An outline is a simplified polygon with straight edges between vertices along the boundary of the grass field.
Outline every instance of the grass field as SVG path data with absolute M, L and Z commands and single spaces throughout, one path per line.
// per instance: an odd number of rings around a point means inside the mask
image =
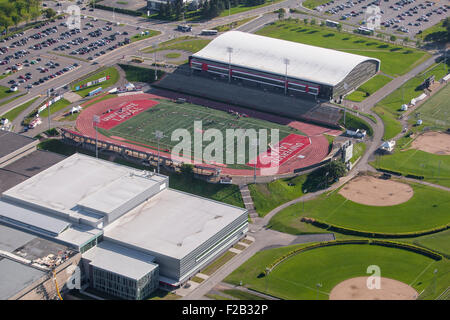
M 11 96 L 19 93 L 21 91 L 17 91 L 15 92 L 11 91 L 9 87 L 1 86 L 0 87 L 0 100 Z
M 269 224 L 273 229 L 283 232 L 298 234 L 309 232 L 308 224 L 300 221 L 302 217 L 315 218 L 334 225 L 362 231 L 386 233 L 402 233 L 426 230 L 445 225 L 450 222 L 450 201 L 449 192 L 415 183 L 410 183 L 414 193 L 413 197 L 408 201 L 398 205 L 378 207 L 359 204 L 346 199 L 335 191 L 331 195 L 323 194 L 312 200 L 292 205 L 279 212 L 270 220 Z
M 211 275 L 230 260 L 237 254 L 235 253 L 230 251 L 226 251 L 226 252 L 216 259 L 214 261 L 201 271 L 202 274 Z
M 230 11 L 226 9 L 222 11 L 219 17 L 224 17 L 226 16 L 244 12 L 251 10 L 252 10 L 270 5 L 271 5 L 279 2 L 283 0 L 268 0 L 263 4 L 255 6 L 246 6 L 245 4 L 241 4 L 235 7 L 231 7 Z
M 403 75 L 429 57 L 431 56 L 424 51 L 404 47 L 352 34 L 342 32 L 338 32 L 334 29 L 325 27 L 306 25 L 302 22 L 294 20 L 288 21 L 276 22 L 264 28 L 255 33 L 262 35 L 327 48 L 370 57 L 376 58 L 381 60 L 381 71 L 391 76 Z
M 242 25 L 256 18 L 258 16 L 253 16 L 241 20 L 235 21 L 231 23 L 219 26 L 213 28 L 213 30 L 217 30 L 219 32 L 224 32 L 229 31 L 233 29 L 237 28 Z
M 124 70 L 126 75 L 126 79 L 131 82 L 141 82 L 152 83 L 157 80 L 155 80 L 155 70 L 151 69 L 127 65 L 120 64 L 119 66 Z M 165 72 L 161 70 L 157 70 L 157 78 L 160 79 L 165 73 Z
M 367 146 L 364 142 L 360 142 L 353 145 L 353 155 L 351 159 L 350 158 L 351 163 L 355 163 L 355 161 L 359 158 L 364 155 Z
M 96 73 L 83 80 L 76 83 L 72 85 L 72 90 L 79 95 L 83 97 L 87 96 L 89 92 L 99 87 L 105 89 L 115 84 L 119 79 L 119 74 L 116 68 L 112 67 L 109 67 Z M 88 83 L 88 82 L 99 79 L 106 76 L 110 76 L 110 79 L 96 85 L 88 87 L 78 91 L 74 91 L 77 86 Z
M 448 258 L 450 258 L 450 230 L 445 231 L 434 234 L 422 237 L 413 242 L 419 245 L 439 252 L 444 255 Z
M 444 39 L 444 35 L 446 34 L 446 29 L 443 25 L 443 20 L 438 23 L 426 29 L 420 34 L 415 35 L 416 38 L 423 40 L 427 42 L 439 40 Z
M 238 185 L 218 184 L 211 184 L 201 180 L 195 180 L 189 179 L 179 174 L 168 172 L 162 170 L 161 173 L 169 176 L 169 187 L 181 191 L 190 193 L 217 201 L 223 202 L 243 208 L 244 206 L 240 191 Z M 41 149 L 46 150 L 64 155 L 69 156 L 77 152 L 93 156 L 96 154 L 82 149 L 67 145 L 58 140 L 51 139 L 41 142 L 38 147 Z M 129 162 L 119 158 L 115 158 L 114 162 L 128 166 L 144 170 L 148 170 L 150 168 Z M 98 157 L 110 161 L 110 156 L 105 156 L 100 153 Z
M 330 1 L 328 0 L 307 0 L 302 3 L 302 5 L 305 7 L 311 9 L 313 9 L 319 6 L 328 2 Z
M 376 75 L 376 76 L 369 80 L 358 88 L 353 92 L 344 98 L 351 101 L 360 102 L 364 100 L 364 99 L 377 91 L 384 86 L 389 83 L 392 79 L 381 74 Z
M 175 59 L 180 57 L 181 55 L 182 54 L 175 52 L 171 52 L 173 53 L 168 53 L 164 55 L 165 58 L 170 59 Z
M 216 129 L 220 131 L 226 139 L 226 129 L 254 129 L 257 131 L 261 129 L 269 129 L 267 134 L 269 143 L 271 138 L 270 129 L 278 129 L 280 140 L 292 133 L 302 134 L 301 132 L 290 127 L 252 118 L 238 118 L 234 115 L 225 112 L 187 103 L 179 104 L 165 100 L 160 100 L 159 104 L 139 114 L 109 130 L 100 128 L 99 131 L 106 136 L 118 136 L 139 143 L 143 144 L 152 149 L 157 149 L 157 141 L 154 135 L 155 130 L 163 131 L 165 137 L 160 140 L 160 148 L 170 150 L 179 143 L 177 138 L 172 139 L 172 134 L 178 129 L 187 129 L 191 137 L 194 137 L 194 121 L 202 121 L 202 126 L 201 130 Z M 238 161 L 236 155 L 238 151 L 238 143 L 237 139 L 222 142 L 222 157 L 219 150 L 217 155 L 211 150 L 212 158 L 217 156 L 219 161 L 228 157 L 234 157 L 234 164 L 230 164 L 230 167 L 241 168 L 250 168 L 246 164 L 249 160 L 249 156 L 248 152 L 243 153 L 245 156 L 245 161 Z M 206 149 L 210 142 L 203 141 L 199 141 L 202 145 L 202 149 L 208 154 Z M 195 139 L 191 138 L 191 152 L 193 155 L 195 144 Z M 249 149 L 249 143 L 247 138 L 245 151 Z M 229 147 L 233 144 L 233 148 Z
M 145 53 L 152 53 L 156 51 L 169 50 L 180 50 L 185 51 L 190 53 L 194 53 L 200 50 L 208 44 L 211 40 L 206 39 L 202 39 L 190 36 L 185 36 L 166 41 L 159 44 L 157 48 L 149 47 L 140 50 Z
M 401 132 L 402 128 L 401 123 L 396 119 L 404 112 L 400 110 L 402 104 L 410 102 L 412 98 L 418 97 L 424 91 L 419 87 L 427 77 L 434 75 L 436 80 L 441 79 L 446 73 L 446 69 L 445 65 L 441 63 L 442 64 L 436 64 L 432 66 L 424 72 L 406 82 L 406 83 L 379 102 L 373 109 L 382 119 L 385 126 L 384 139 L 387 140 L 391 139 Z
M 142 35 L 141 34 L 141 33 L 136 34 L 131 37 L 131 43 L 142 40 L 150 38 L 158 35 L 162 33 L 160 31 L 152 30 L 146 30 L 143 32 L 147 31 L 150 33 Z
M 279 179 L 269 183 L 254 184 L 250 184 L 249 188 L 256 210 L 261 217 L 265 215 L 275 208 L 284 203 L 299 197 L 303 196 L 302 186 L 306 179 L 306 175 L 302 175 L 293 178 Z
M 441 88 L 437 93 L 432 96 L 415 111 L 420 113 L 420 117 L 423 121 L 423 126 L 431 126 L 435 128 L 445 130 L 450 127 L 450 110 L 449 106 L 450 96 L 450 84 L 446 84 L 445 87 Z M 412 121 L 416 122 L 413 116 L 411 120 Z
M 373 167 L 381 169 L 389 170 L 398 172 L 404 175 L 410 174 L 418 176 L 423 176 L 426 181 L 448 187 L 450 187 L 450 155 L 437 155 L 414 149 L 409 149 L 404 151 L 397 150 L 391 155 L 378 156 L 375 161 L 370 163 Z
M 227 277 L 224 281 L 237 285 L 241 280 L 246 287 L 285 299 L 327 299 L 331 290 L 339 283 L 347 279 L 359 276 L 368 276 L 366 270 L 369 265 L 378 265 L 381 270 L 381 276 L 398 280 L 413 286 L 419 293 L 430 285 L 433 281 L 433 269 L 438 268 L 436 293 L 432 297 L 436 296 L 447 287 L 450 279 L 450 263 L 445 259 L 438 262 L 419 254 L 404 250 L 371 245 L 349 245 L 336 246 L 319 248 L 303 252 L 288 259 L 277 267 L 266 277 L 259 276 L 269 264 L 277 258 L 296 248 L 304 246 L 300 245 L 272 249 L 261 251 L 256 254 Z M 322 286 L 318 291 L 316 286 L 319 282 Z
M 1 116 L 6 118 L 12 122 L 14 120 L 23 112 L 32 104 L 39 98 L 37 97 L 11 110 L 3 115 Z

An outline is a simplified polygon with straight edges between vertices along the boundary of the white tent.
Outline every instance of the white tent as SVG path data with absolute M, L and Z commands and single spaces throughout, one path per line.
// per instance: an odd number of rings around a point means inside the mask
M 407 111 L 408 110 L 408 106 L 405 104 L 404 103 L 401 107 L 402 112 L 403 111 Z
M 81 106 L 75 106 L 77 107 L 72 107 L 70 113 L 71 111 L 71 114 L 79 112 L 83 109 L 82 108 Z

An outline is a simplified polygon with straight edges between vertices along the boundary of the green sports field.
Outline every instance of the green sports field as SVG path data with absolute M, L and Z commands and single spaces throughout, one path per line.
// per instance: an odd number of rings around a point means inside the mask
M 424 51 L 409 48 L 361 36 L 343 32 L 339 32 L 334 29 L 325 27 L 306 25 L 301 21 L 297 21 L 293 19 L 273 23 L 255 32 L 260 35 L 292 41 L 346 52 L 376 58 L 381 60 L 381 71 L 391 76 L 398 76 L 404 74 L 427 59 L 430 55 Z
M 171 151 L 173 147 L 179 143 L 176 138 L 172 139 L 173 132 L 177 129 L 186 129 L 190 134 L 191 138 L 191 151 L 193 155 L 195 145 L 194 136 L 194 121 L 202 121 L 202 126 L 201 130 L 204 132 L 209 129 L 218 129 L 222 134 L 224 139 L 222 152 L 224 160 L 228 156 L 233 156 L 235 160 L 233 165 L 228 166 L 234 168 L 248 169 L 250 167 L 245 164 L 249 161 L 248 152 L 245 152 L 245 161 L 238 163 L 236 155 L 238 147 L 238 142 L 236 138 L 229 142 L 225 140 L 227 129 L 255 129 L 257 132 L 262 129 L 267 129 L 267 139 L 270 144 L 271 138 L 271 129 L 278 129 L 280 140 L 292 133 L 303 135 L 300 131 L 287 126 L 249 117 L 241 117 L 222 111 L 187 103 L 179 104 L 166 100 L 159 100 L 159 104 L 139 114 L 109 130 L 99 129 L 99 132 L 107 136 L 117 136 L 129 140 L 138 145 L 143 145 L 152 149 L 157 149 L 157 141 L 155 137 L 155 131 L 162 131 L 165 137 L 160 140 L 160 149 Z M 203 141 L 201 150 L 208 151 L 207 146 L 212 143 Z M 249 149 L 248 137 L 245 142 L 246 147 L 245 151 Z M 216 156 L 215 152 L 211 152 L 212 156 Z M 240 141 L 246 137 L 241 136 Z M 230 147 L 233 143 L 234 147 Z
M 359 245 L 352 244 L 318 248 L 300 253 L 288 259 L 273 269 L 267 277 L 261 277 L 261 274 L 269 264 L 290 251 L 306 245 L 299 245 L 266 250 L 257 253 L 224 280 L 237 286 L 241 280 L 243 285 L 255 290 L 267 293 L 283 299 L 327 299 L 334 286 L 347 279 L 360 276 L 368 276 L 366 270 L 369 265 L 378 265 L 381 270 L 381 276 L 398 280 L 412 286 L 418 293 L 428 289 L 433 282 L 433 270 L 438 268 L 436 291 L 430 298 L 435 297 L 447 287 L 450 279 L 450 263 L 445 259 L 437 261 L 419 254 L 400 249 L 364 244 Z M 317 286 L 319 282 L 322 286 L 317 293 Z
M 290 206 L 281 211 L 272 218 L 269 224 L 273 229 L 283 232 L 298 234 L 307 232 L 308 224 L 300 221 L 301 217 L 315 218 L 330 224 L 361 231 L 385 233 L 403 233 L 427 230 L 446 225 L 450 222 L 450 201 L 449 192 L 415 183 L 409 183 L 415 192 L 411 199 L 399 205 L 378 207 L 365 205 L 350 201 L 335 191 L 329 195 L 323 194 L 312 200 Z
M 434 234 L 418 238 L 414 243 L 429 249 L 435 250 L 446 256 L 448 258 L 450 258 L 450 229 L 445 231 Z
M 445 130 L 450 127 L 450 85 L 448 82 L 446 85 L 419 107 L 416 111 L 420 113 L 420 119 L 424 120 L 423 126 L 431 126 L 435 128 Z M 415 118 L 411 120 L 415 122 Z
M 374 77 L 362 85 L 353 92 L 344 98 L 351 101 L 360 102 L 383 87 L 391 81 L 392 79 L 388 77 L 381 74 L 379 74 Z

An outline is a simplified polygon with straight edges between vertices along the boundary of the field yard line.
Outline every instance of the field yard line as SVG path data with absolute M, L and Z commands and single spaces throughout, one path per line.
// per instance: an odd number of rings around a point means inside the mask
M 432 261 L 429 265 L 425 267 L 423 271 L 408 285 L 411 286 L 412 286 L 413 283 L 417 281 L 417 279 L 419 279 L 422 275 L 430 266 L 436 262 L 437 261 Z
M 320 290 L 315 289 L 317 288 L 312 288 L 308 286 L 301 283 L 296 282 L 272 276 L 272 278 L 283 281 L 293 284 L 297 286 L 300 286 L 314 291 L 315 292 L 319 291 L 321 293 L 329 296 L 329 294 L 331 293 Z
M 415 149 L 414 153 L 413 153 L 401 163 L 400 167 L 401 167 L 415 155 L 418 151 L 418 149 Z

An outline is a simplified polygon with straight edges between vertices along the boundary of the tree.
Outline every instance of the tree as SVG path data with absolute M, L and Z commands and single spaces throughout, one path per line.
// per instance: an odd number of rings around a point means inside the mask
M 308 23 L 308 19 L 306 18 L 303 19 L 305 25 L 309 24 Z
M 345 164 L 339 160 L 329 162 L 327 165 L 326 165 L 315 170 L 308 175 L 306 180 L 303 186 L 303 191 L 307 190 L 309 192 L 315 192 L 315 191 L 327 188 L 330 186 L 340 178 L 346 175 L 347 170 Z
M 421 44 L 421 42 L 419 38 L 416 42 L 416 47 L 420 48 Z
M 339 23 L 336 27 L 339 33 L 340 31 L 341 33 L 342 27 L 341 23 L 340 25 Z
M 395 35 L 391 35 L 390 37 L 390 41 L 393 42 L 394 42 L 398 39 L 397 38 Z
M 315 25 L 316 23 L 316 21 L 313 17 L 310 21 L 311 26 L 312 25 Z
M 52 8 L 48 8 L 44 10 L 43 11 L 43 17 L 47 19 L 51 19 L 55 17 L 56 16 L 56 12 Z
M 279 20 L 283 20 L 285 16 L 285 10 L 284 8 L 280 8 L 278 11 L 278 18 Z

